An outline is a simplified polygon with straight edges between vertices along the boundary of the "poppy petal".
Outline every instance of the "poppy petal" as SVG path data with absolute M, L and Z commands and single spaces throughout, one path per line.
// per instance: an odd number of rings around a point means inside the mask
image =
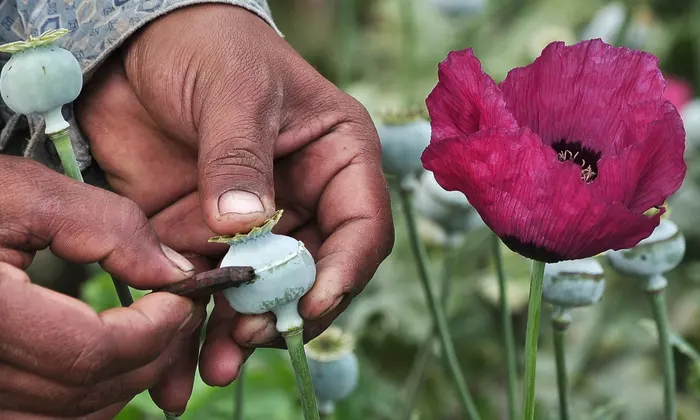
M 515 119 L 506 108 L 503 95 L 491 77 L 483 72 L 480 61 L 475 57 L 472 48 L 467 50 L 450 52 L 446 59 L 438 67 L 438 83 L 426 100 L 431 120 L 432 132 L 432 142 L 436 142 L 446 138 L 467 134 L 494 127 L 516 127 Z
M 631 248 L 650 234 L 659 222 L 659 214 L 649 217 L 629 211 L 621 202 L 607 202 L 597 197 L 593 188 L 581 180 L 581 167 L 571 162 L 558 161 L 557 153 L 529 129 L 508 129 L 492 128 L 467 137 L 455 137 L 431 144 L 422 155 L 424 167 L 433 172 L 439 184 L 448 191 L 461 190 L 484 221 L 512 250 L 532 259 L 549 262 L 590 257 L 609 249 Z
M 508 108 L 521 126 L 528 127 L 540 136 L 547 145 L 563 139 L 570 142 L 580 142 L 583 146 L 608 156 L 615 155 L 629 146 L 634 139 L 624 134 L 634 106 L 646 102 L 662 103 L 666 84 L 658 67 L 658 59 L 651 54 L 619 47 L 613 47 L 597 39 L 567 46 L 562 42 L 555 42 L 547 46 L 539 57 L 531 65 L 511 70 L 500 86 Z M 642 123 L 649 123 L 657 118 L 657 113 L 635 116 Z

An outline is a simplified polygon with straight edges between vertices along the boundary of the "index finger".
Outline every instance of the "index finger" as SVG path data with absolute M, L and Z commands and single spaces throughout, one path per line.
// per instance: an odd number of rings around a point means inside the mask
M 317 221 L 323 241 L 318 253 L 316 283 L 309 293 L 302 298 L 299 308 L 303 317 L 310 320 L 317 319 L 337 307 L 347 295 L 354 296 L 361 291 L 374 274 L 380 264 L 390 254 L 394 241 L 394 231 L 389 192 L 381 167 L 381 156 L 379 142 L 371 121 L 368 117 L 355 124 L 332 131 L 323 142 L 329 148 L 345 149 L 329 152 L 341 156 L 351 152 L 351 157 L 327 184 L 320 197 L 317 208 Z M 354 151 L 347 150 L 351 144 L 355 145 Z
M 69 385 L 83 386 L 93 384 L 105 378 L 132 370 L 152 362 L 165 350 L 177 334 L 189 334 L 200 324 L 204 317 L 205 312 L 201 305 L 197 306 L 189 299 L 166 293 L 157 293 L 146 296 L 127 308 L 116 308 L 97 314 L 87 305 L 77 300 L 30 283 L 29 279 L 24 272 L 8 264 L 0 263 L 0 334 L 1 358 L 8 363 L 29 372 Z

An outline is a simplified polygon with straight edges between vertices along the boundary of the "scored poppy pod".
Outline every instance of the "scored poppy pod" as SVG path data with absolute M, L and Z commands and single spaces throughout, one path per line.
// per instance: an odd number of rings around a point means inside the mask
M 549 44 L 532 64 L 511 70 L 498 86 L 483 70 L 472 49 L 451 53 L 439 66 L 439 81 L 426 102 L 431 117 L 432 139 L 422 156 L 423 167 L 433 172 L 440 185 L 448 191 L 461 191 L 491 229 L 514 251 L 534 260 L 552 262 L 590 257 L 607 250 L 630 248 L 649 235 L 659 223 L 664 201 L 681 186 L 687 168 L 683 159 L 685 133 L 681 119 L 673 104 L 663 98 L 666 85 L 655 57 L 648 53 L 610 46 L 598 39 L 567 46 L 562 41 Z M 657 207 L 659 212 L 646 212 Z

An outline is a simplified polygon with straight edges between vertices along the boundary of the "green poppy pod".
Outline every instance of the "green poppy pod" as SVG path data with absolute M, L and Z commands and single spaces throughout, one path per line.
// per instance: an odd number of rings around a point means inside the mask
M 675 223 L 667 219 L 662 219 L 659 225 L 650 236 L 642 240 L 634 248 L 617 251 L 611 251 L 607 253 L 607 257 L 612 266 L 623 274 L 648 277 L 665 273 L 677 267 L 684 257 L 686 246 L 685 238 Z
M 466 232 L 478 226 L 483 223 L 476 212 L 462 193 L 457 191 L 445 191 L 437 182 L 433 174 L 429 172 L 424 172 L 415 193 L 414 200 L 414 205 L 416 209 L 420 214 L 441 226 L 447 233 Z
M 12 54 L 0 73 L 0 93 L 4 101 L 11 110 L 17 113 L 26 115 L 35 114 L 43 114 L 46 121 L 46 133 L 54 133 L 68 128 L 68 124 L 61 115 L 62 106 L 75 100 L 81 91 L 83 82 L 81 67 L 75 56 L 67 50 L 53 45 L 56 39 L 68 32 L 64 30 L 48 31 L 37 38 L 3 45 L 0 51 Z
M 381 124 L 377 128 L 382 148 L 382 162 L 385 172 L 391 176 L 395 176 L 401 181 L 418 176 L 423 170 L 421 155 L 430 142 L 431 134 L 430 122 L 419 116 L 411 119 L 401 120 L 389 120 Z
M 306 350 L 312 382 L 319 404 L 319 411 L 325 415 L 332 415 L 336 403 L 348 397 L 357 386 L 359 378 L 359 367 L 358 360 L 354 352 L 354 341 L 351 335 L 336 327 L 332 326 L 306 345 Z
M 221 263 L 221 267 L 238 266 L 252 266 L 255 271 L 255 277 L 251 282 L 224 290 L 224 295 L 233 309 L 242 314 L 260 314 L 272 311 L 277 317 L 276 327 L 279 332 L 288 332 L 303 327 L 303 321 L 298 312 L 298 303 L 301 297 L 309 291 L 315 282 L 316 268 L 313 258 L 302 242 L 287 236 L 274 234 L 270 231 L 278 222 L 282 214 L 281 209 L 262 226 L 253 229 L 247 234 L 211 238 L 209 242 L 225 243 L 231 246 Z
M 569 260 L 550 264 L 546 264 L 544 272 L 543 295 L 543 300 L 558 307 L 565 308 L 572 308 L 593 305 L 601 300 L 605 287 L 604 271 L 600 263 L 594 257 L 578 260 Z

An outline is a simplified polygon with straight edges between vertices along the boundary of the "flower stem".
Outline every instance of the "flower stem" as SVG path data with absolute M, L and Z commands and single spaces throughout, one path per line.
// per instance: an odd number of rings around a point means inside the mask
M 557 383 L 559 402 L 560 420 L 570 420 L 570 415 L 569 398 L 565 350 L 565 339 L 569 324 L 569 321 L 566 316 L 555 316 L 552 320 L 553 337 L 555 356 Z
M 539 332 L 542 296 L 545 263 L 538 261 L 533 261 L 528 308 L 527 330 L 526 334 L 525 355 L 524 401 L 523 419 L 527 420 L 534 420 L 535 410 L 535 393 L 537 352 Z
M 234 420 L 243 420 L 244 408 L 244 402 L 245 380 L 245 363 L 241 368 L 238 377 L 236 381 L 235 402 L 234 416 Z
M 672 349 L 669 337 L 669 324 L 664 287 L 659 288 L 648 288 L 647 292 L 651 302 L 654 319 L 657 325 L 659 345 L 661 353 L 661 359 L 664 378 L 664 420 L 676 420 L 675 391 L 675 369 Z
M 428 305 L 433 317 L 433 321 L 438 330 L 444 357 L 458 390 L 460 398 L 468 417 L 473 420 L 480 419 L 478 411 L 469 391 L 456 355 L 443 307 L 437 298 L 435 287 L 430 278 L 426 254 L 424 247 L 418 235 L 414 214 L 409 191 L 401 189 L 400 196 L 406 221 L 409 238 L 419 273 L 419 277 L 425 293 Z
M 53 142 L 64 170 L 65 174 L 71 178 L 80 182 L 84 182 L 83 178 L 74 153 L 70 139 L 68 128 L 57 132 L 48 134 L 50 138 Z M 124 284 L 115 279 L 113 280 L 121 305 L 125 307 L 129 306 L 133 303 L 133 299 L 127 285 Z
M 319 413 L 315 394 L 312 383 L 307 359 L 303 342 L 303 328 L 298 328 L 282 333 L 288 349 L 295 374 L 297 386 L 300 393 L 303 414 L 305 420 L 319 420 Z
M 517 381 L 517 370 L 513 328 L 507 293 L 505 272 L 503 263 L 500 238 L 494 233 L 492 236 L 492 248 L 499 286 L 501 325 L 506 355 L 507 369 L 507 378 L 508 388 L 507 390 L 509 419 L 514 420 L 518 417 L 517 408 L 516 396 L 518 384 Z

